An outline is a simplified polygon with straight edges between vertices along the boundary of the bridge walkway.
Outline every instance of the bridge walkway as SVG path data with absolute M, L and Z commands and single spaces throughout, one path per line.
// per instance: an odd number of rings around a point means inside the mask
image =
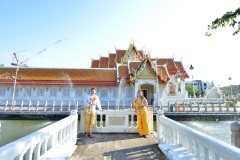
M 86 137 L 82 134 L 78 134 L 77 148 L 70 158 L 70 160 L 127 160 L 146 160 L 151 159 L 168 160 L 159 148 L 157 142 L 156 136 L 154 134 L 150 134 L 148 138 L 139 137 L 139 134 L 129 134 L 125 133 L 121 134 L 100 133 L 96 134 L 95 133 L 93 138 Z

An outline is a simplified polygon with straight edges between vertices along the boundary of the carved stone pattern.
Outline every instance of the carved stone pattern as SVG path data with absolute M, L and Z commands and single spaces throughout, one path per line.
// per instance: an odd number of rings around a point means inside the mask
M 150 67 L 145 67 L 141 72 L 137 78 L 150 79 L 148 78 L 155 79 L 156 77 L 149 68 Z
M 136 60 L 136 53 L 132 50 L 130 54 L 128 59 L 134 61 Z

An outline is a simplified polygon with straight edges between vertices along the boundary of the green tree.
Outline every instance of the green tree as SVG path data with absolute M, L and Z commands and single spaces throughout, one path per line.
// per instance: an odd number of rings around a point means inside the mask
M 240 32 L 240 22 L 239 18 L 237 21 L 237 18 L 240 14 L 240 8 L 239 8 L 234 11 L 230 11 L 225 13 L 222 17 L 218 18 L 217 18 L 213 21 L 211 25 L 208 25 L 208 30 L 215 30 L 219 28 L 223 28 L 227 26 L 229 23 L 229 27 L 232 27 L 236 30 L 233 33 L 234 36 Z M 211 36 L 212 34 L 208 32 L 206 32 L 205 36 Z
M 194 89 L 195 95 L 198 96 L 200 95 L 200 93 L 199 89 L 195 86 L 191 85 L 187 85 L 185 88 L 185 89 L 188 93 L 189 95 L 193 96 L 194 95 L 193 90 Z M 193 88 L 193 87 L 194 87 L 195 88 Z

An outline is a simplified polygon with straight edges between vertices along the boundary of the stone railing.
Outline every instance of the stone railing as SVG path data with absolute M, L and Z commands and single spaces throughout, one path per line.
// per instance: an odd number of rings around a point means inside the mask
M 159 105 L 167 106 L 169 104 L 167 103 L 174 104 L 175 102 L 182 103 L 195 103 L 193 104 L 200 103 L 200 104 L 207 103 L 224 103 L 224 99 L 220 98 L 194 98 L 182 97 L 172 96 L 168 96 L 170 97 L 166 97 L 162 99 L 160 99 L 160 103 Z
M 199 112 L 226 112 L 238 112 L 240 109 L 237 108 L 240 107 L 235 105 L 237 104 L 233 104 L 231 107 L 228 103 L 229 102 L 221 103 L 222 102 L 216 103 L 212 103 L 214 102 L 208 103 L 195 103 L 197 104 L 191 103 L 187 103 L 183 102 L 181 103 L 174 101 L 176 102 L 170 103 L 168 103 L 167 106 L 161 107 L 160 105 L 160 109 L 163 110 L 164 110 L 164 112 Z
M 226 143 L 216 139 L 201 132 L 186 126 L 182 124 L 168 118 L 163 115 L 163 111 L 158 111 L 157 118 L 157 136 L 159 147 L 169 159 L 174 159 L 176 157 L 175 159 L 196 158 L 200 159 L 209 160 L 209 159 L 214 160 L 224 159 L 227 160 L 229 159 L 234 160 L 240 160 L 240 149 L 237 148 Z
M 126 109 L 124 110 L 109 110 L 97 111 L 97 115 L 99 118 L 99 126 L 96 122 L 94 132 L 103 133 L 137 133 L 136 120 L 136 114 L 134 110 Z M 148 114 L 149 118 L 150 132 L 153 133 L 153 109 L 150 107 L 148 107 Z M 82 109 L 81 113 L 81 117 L 79 129 L 80 128 L 79 134 L 80 133 L 84 133 L 84 114 Z
M 57 148 L 58 152 L 56 152 L 60 157 L 62 153 L 63 154 L 64 154 L 61 150 L 61 146 L 64 147 L 65 154 L 67 154 L 66 148 L 67 149 L 72 149 L 76 148 L 74 147 L 76 143 L 77 137 L 77 127 L 78 115 L 76 110 L 72 110 L 70 116 L 69 116 L 57 122 L 28 135 L 15 141 L 1 147 L 0 148 L 0 159 L 15 160 L 21 160 L 23 159 L 30 160 L 34 159 L 35 160 L 41 159 L 43 157 L 48 158 L 46 157 L 50 157 L 53 155 L 47 154 L 51 152 L 54 154 L 54 149 Z M 64 156 L 64 157 L 69 155 L 62 155 Z

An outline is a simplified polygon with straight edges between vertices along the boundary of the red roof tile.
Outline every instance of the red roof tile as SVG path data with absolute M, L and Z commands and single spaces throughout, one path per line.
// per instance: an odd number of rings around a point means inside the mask
M 70 81 L 75 85 L 94 85 L 92 84 L 99 85 L 117 85 L 116 82 L 116 69 L 62 69 L 40 68 L 20 68 L 18 73 L 18 77 L 17 82 L 18 82 L 23 85 L 28 85 L 26 84 L 35 85 L 68 85 Z M 5 76 L 0 76 L 1 83 L 4 84 L 13 84 L 13 79 L 10 77 L 15 75 L 16 68 L 0 68 L 0 75 L 4 75 Z
M 108 57 L 101 57 L 99 61 L 99 68 L 108 68 L 109 64 L 108 66 L 108 60 L 109 62 Z
M 99 66 L 99 60 L 92 60 L 91 68 L 98 68 Z
M 116 58 L 116 54 L 114 53 L 110 53 L 109 56 L 109 68 L 115 68 L 116 66 L 116 61 L 115 63 Z

